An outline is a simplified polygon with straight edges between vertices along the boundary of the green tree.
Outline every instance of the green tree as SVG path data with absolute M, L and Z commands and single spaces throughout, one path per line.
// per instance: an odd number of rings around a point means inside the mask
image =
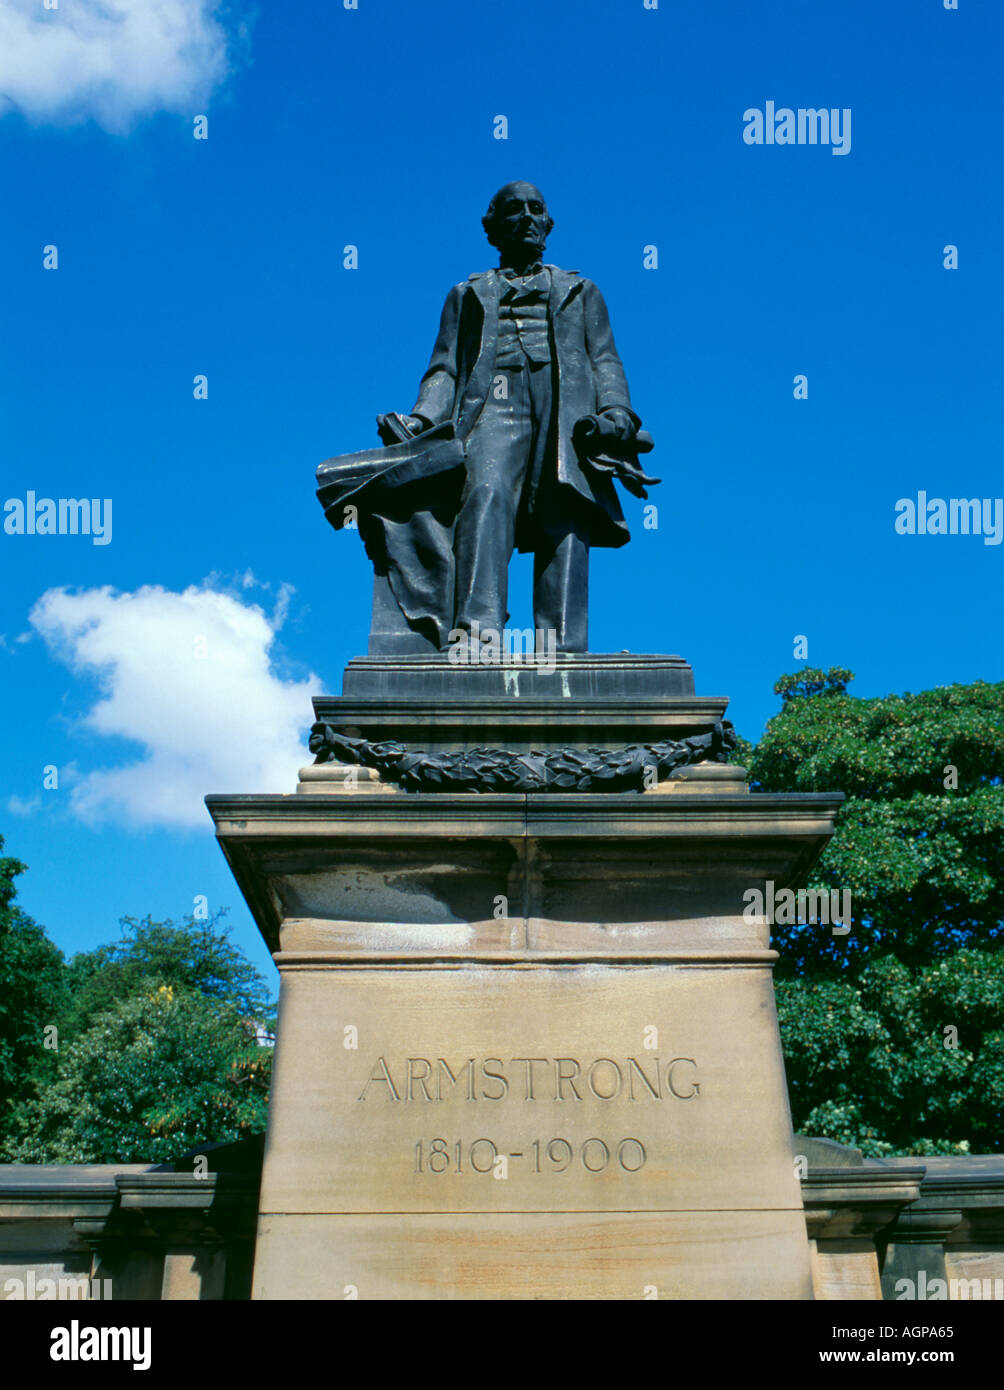
M 842 790 L 847 796 L 837 831 L 818 866 L 811 886 L 851 890 L 854 926 L 850 937 L 835 937 L 816 927 L 778 926 L 775 939 L 781 955 L 779 975 L 841 976 L 892 950 L 903 962 L 919 966 L 964 946 L 983 946 L 1001 941 L 1004 914 L 1004 683 L 945 686 L 916 694 L 859 700 L 838 687 L 854 677 L 837 668 L 827 692 L 792 698 L 770 722 L 749 763 L 753 787 L 774 792 Z M 775 691 L 791 690 L 795 677 L 781 677 Z
M 859 1146 L 870 1154 L 993 1151 L 1004 1145 L 1004 956 L 1000 951 L 1004 919 L 1004 684 L 951 685 L 911 695 L 859 700 L 846 692 L 853 673 L 837 668 L 782 676 L 774 689 L 785 701 L 757 747 L 742 749 L 754 789 L 774 792 L 843 790 L 848 798 L 810 887 L 852 891 L 852 931 L 844 937 L 821 925 L 776 925 L 778 1005 L 795 1128 Z
M 47 1073 L 35 1069 L 30 1090 L 13 1109 L 6 1147 L 9 1158 L 23 1162 L 143 1162 L 167 1159 L 201 1143 L 227 1141 L 264 1130 L 272 1053 L 256 1036 L 273 1028 L 275 1008 L 265 981 L 231 941 L 219 914 L 204 922 L 190 918 L 182 922 L 123 919 L 121 940 L 74 957 L 65 971 L 66 990 L 58 1017 L 59 1052 L 49 1055 Z
M 61 1050 L 57 1077 L 37 1097 L 16 1109 L 14 1134 L 8 1146 L 15 1162 L 165 1162 L 204 1142 L 234 1140 L 265 1129 L 272 1049 L 256 1045 L 254 1026 L 235 1009 L 190 989 L 177 993 L 163 984 L 150 992 L 134 994 L 93 1018 L 89 1026 Z
M 891 954 L 868 963 L 855 981 L 781 980 L 778 984 L 778 1010 L 784 1044 L 790 1097 L 796 1129 L 859 1147 L 868 1154 L 914 1153 L 999 1152 L 1004 1146 L 1004 953 L 963 949 L 927 967 L 909 968 Z
M 57 1024 L 66 1004 L 67 995 L 63 954 L 16 902 L 16 878 L 25 871 L 25 865 L 16 859 L 0 857 L 0 1152 L 10 1124 L 12 1107 L 31 1092 L 33 1071 L 45 1069 L 46 1062 L 54 1059 L 56 1053 L 45 1048 L 46 1028 Z M 49 1034 L 50 1042 L 58 1042 L 58 1035 Z M 5 844 L 0 836 L 0 852 Z
M 819 694 L 845 694 L 848 683 L 854 679 L 853 673 L 845 668 L 834 667 L 825 672 L 818 668 L 806 668 L 798 672 L 782 675 L 774 685 L 774 694 L 780 694 L 785 705 L 796 699 L 805 698 Z
M 203 921 L 190 916 L 181 923 L 128 918 L 121 919 L 122 936 L 119 941 L 73 957 L 67 969 L 71 1003 L 63 1023 L 68 1036 L 74 1036 L 88 1028 L 93 1019 L 127 996 L 161 986 L 195 991 L 212 1000 L 231 1005 L 239 1014 L 267 1023 L 274 1018 L 274 1006 L 267 983 L 230 938 L 222 911 Z

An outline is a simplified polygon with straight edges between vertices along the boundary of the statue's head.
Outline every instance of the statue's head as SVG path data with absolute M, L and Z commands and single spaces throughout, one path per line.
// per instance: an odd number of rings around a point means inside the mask
M 493 196 L 482 222 L 489 242 L 499 250 L 503 264 L 535 259 L 542 253 L 547 238 L 554 224 L 549 214 L 543 196 L 535 186 L 527 182 L 517 181 L 504 186 Z

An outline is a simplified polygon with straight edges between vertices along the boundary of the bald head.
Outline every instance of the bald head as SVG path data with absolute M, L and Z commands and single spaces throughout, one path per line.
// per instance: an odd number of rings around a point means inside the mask
M 543 251 L 546 239 L 554 224 L 549 214 L 542 194 L 534 185 L 525 181 L 516 181 L 503 186 L 492 198 L 482 223 L 490 243 L 499 250 L 501 264 L 518 268 L 539 258 Z

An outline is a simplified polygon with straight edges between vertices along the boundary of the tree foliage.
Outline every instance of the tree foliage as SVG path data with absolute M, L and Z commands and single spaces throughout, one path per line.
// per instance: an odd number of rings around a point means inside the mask
M 916 694 L 862 700 L 839 691 L 791 700 L 770 722 L 749 763 L 753 787 L 776 792 L 843 791 L 847 797 L 836 832 L 818 867 L 811 886 L 851 890 L 854 927 L 849 937 L 834 937 L 816 928 L 778 926 L 775 942 L 782 956 L 778 974 L 841 976 L 889 950 L 906 963 L 921 965 L 963 946 L 983 946 L 1001 941 L 1004 896 L 1004 683 L 939 687 Z
M 1004 1140 L 1004 958 L 1000 951 L 1004 918 L 1004 684 L 953 685 L 909 695 L 859 700 L 846 692 L 852 673 L 836 668 L 781 677 L 775 689 L 786 701 L 757 746 L 746 753 L 754 789 L 773 792 L 844 791 L 848 797 L 810 886 L 852 892 L 852 931 L 845 937 L 822 925 L 776 925 L 772 942 L 781 954 L 777 969 L 778 1003 L 795 1128 L 859 1146 L 868 1154 L 996 1151 Z
M 67 971 L 72 1000 L 64 1022 L 70 1036 L 85 1030 L 96 1015 L 111 1008 L 118 1000 L 150 985 L 195 991 L 209 999 L 230 1005 L 240 1014 L 262 1020 L 270 1019 L 275 1013 L 267 984 L 241 951 L 230 940 L 220 912 L 203 921 L 188 917 L 183 922 L 121 919 L 121 940 L 73 957 Z
M 868 964 L 854 982 L 805 979 L 778 981 L 778 1005 L 793 1116 L 797 1130 L 857 1146 L 868 1154 L 998 1152 L 1004 1145 L 1004 956 L 1001 952 L 963 949 L 929 966 L 912 969 L 889 954 Z
M 181 922 L 123 919 L 120 940 L 64 962 L 62 954 L 14 903 L 14 879 L 24 868 L 15 860 L 0 860 L 0 1091 L 5 1104 L 0 1119 L 0 1158 L 20 1162 L 146 1162 L 166 1160 L 206 1142 L 224 1142 L 264 1131 L 272 1053 L 258 1035 L 272 1031 L 274 1008 L 266 982 L 229 938 L 220 916 Z M 53 1035 L 43 1047 L 44 1029 Z
M 825 672 L 818 668 L 806 668 L 798 672 L 782 675 L 775 684 L 773 693 L 781 695 L 785 707 L 793 700 L 820 694 L 845 694 L 848 683 L 854 679 L 853 672 L 845 668 L 833 667 Z
M 26 868 L 17 859 L 0 857 L 0 1145 L 9 1124 L 12 1107 L 30 1092 L 33 1069 L 43 1065 L 46 1054 L 43 1047 L 46 1028 L 56 1023 L 66 1004 L 63 954 L 16 902 L 16 879 Z M 5 845 L 0 836 L 0 852 Z
M 99 1015 L 62 1050 L 57 1077 L 36 1099 L 15 1112 L 15 1134 L 9 1144 L 13 1160 L 21 1162 L 164 1162 L 206 1141 L 227 1141 L 265 1130 L 271 1051 L 256 1045 L 253 1027 L 233 1008 L 188 989 L 177 993 L 162 985 L 152 992 L 133 994 Z

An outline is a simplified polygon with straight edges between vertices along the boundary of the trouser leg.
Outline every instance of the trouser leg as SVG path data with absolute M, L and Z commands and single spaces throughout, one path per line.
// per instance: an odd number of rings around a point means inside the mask
M 552 632 L 556 651 L 583 652 L 588 651 L 588 542 L 578 527 L 558 537 L 551 538 L 536 550 L 534 568 L 534 620 L 538 633 L 543 632 L 545 645 L 550 646 Z
M 533 430 L 523 372 L 509 374 L 507 398 L 500 400 L 490 397 L 468 439 L 466 455 L 467 474 L 455 528 L 454 548 L 456 559 L 456 628 L 470 631 L 474 625 L 502 634 L 507 617 L 507 586 L 509 562 L 513 551 L 517 510 L 531 450 Z

